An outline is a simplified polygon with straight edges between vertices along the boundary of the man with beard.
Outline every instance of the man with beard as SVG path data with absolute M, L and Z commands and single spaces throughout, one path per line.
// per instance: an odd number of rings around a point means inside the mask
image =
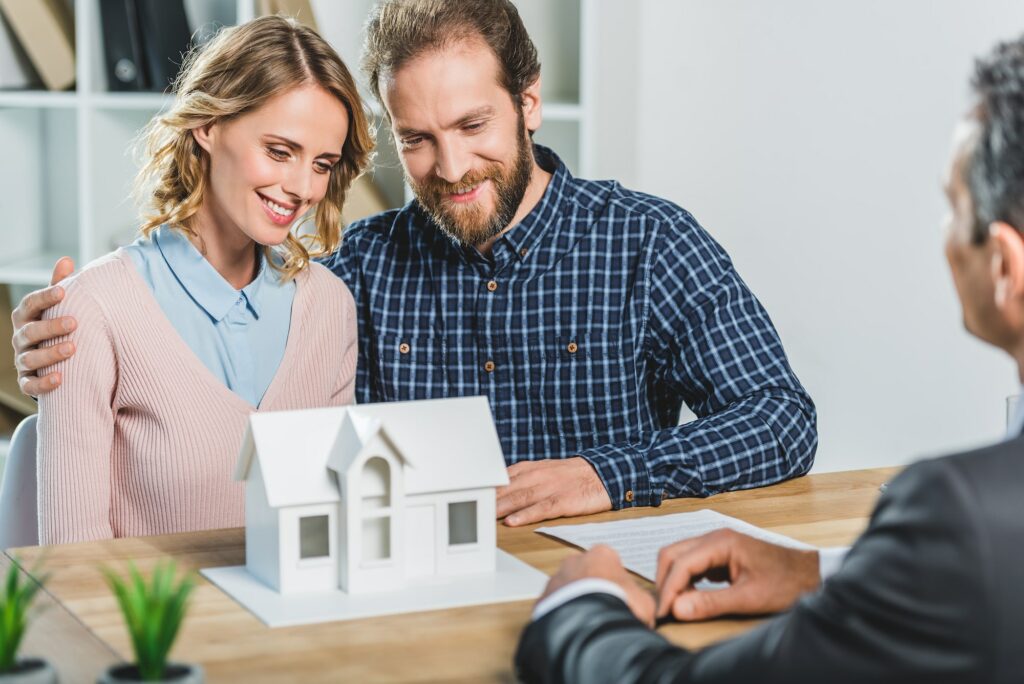
M 1020 501 L 1024 488 L 1024 405 L 1011 422 L 1008 440 L 977 450 L 924 461 L 909 467 L 887 487 L 866 530 L 828 579 L 819 567 L 818 553 L 780 547 L 736 533 L 718 532 L 665 547 L 658 558 L 657 600 L 634 583 L 611 548 L 600 546 L 566 561 L 549 584 L 522 639 L 516 658 L 521 680 L 531 683 L 629 684 L 633 682 L 800 684 L 920 683 L 1007 684 L 1024 682 L 1024 657 L 1020 636 L 1024 629 L 1024 522 Z M 1008 353 L 1017 362 L 1019 379 L 1024 383 L 1024 37 L 1001 45 L 977 65 L 973 86 L 978 102 L 957 130 L 945 189 L 951 211 L 947 220 L 946 254 L 968 331 Z M 694 653 L 676 647 L 649 629 L 657 616 L 697 621 L 725 614 L 761 615 L 789 608 L 789 612 L 739 637 Z M 719 591 L 697 591 L 692 581 L 714 569 L 725 569 L 731 585 Z
M 616 183 L 575 180 L 553 152 L 530 141 L 541 124 L 540 67 L 535 49 L 513 5 L 506 0 L 389 0 L 375 8 L 368 24 L 364 64 L 371 88 L 384 105 L 416 202 L 348 226 L 341 248 L 325 263 L 348 284 L 357 304 L 361 334 L 356 396 L 360 403 L 472 395 L 487 395 L 509 467 L 510 485 L 498 492 L 498 514 L 509 526 L 624 507 L 658 505 L 667 497 L 704 496 L 725 490 L 761 486 L 803 474 L 811 467 L 817 442 L 815 409 L 792 371 L 768 315 L 737 274 L 725 253 L 686 211 L 666 201 L 624 189 Z M 55 349 L 33 350 L 31 345 L 64 332 L 61 321 L 36 324 L 39 312 L 60 294 L 53 289 L 26 297 L 16 313 L 18 364 L 26 393 L 50 390 L 59 377 L 36 378 L 34 371 L 62 358 Z M 676 425 L 684 401 L 699 418 L 688 425 Z

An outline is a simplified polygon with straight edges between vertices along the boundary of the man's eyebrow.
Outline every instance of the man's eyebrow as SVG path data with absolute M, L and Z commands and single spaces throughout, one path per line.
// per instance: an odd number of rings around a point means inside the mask
M 494 108 L 489 105 L 485 105 L 465 114 L 452 124 L 451 127 L 458 127 L 476 119 L 488 117 L 494 115 Z
M 495 111 L 494 107 L 489 105 L 484 105 L 466 113 L 444 128 L 455 128 L 466 124 L 477 119 L 489 117 L 494 115 Z M 409 127 L 401 127 L 396 130 L 399 137 L 406 137 L 423 134 L 421 130 Z
M 303 150 L 303 146 L 299 143 L 283 136 L 276 134 L 267 134 L 266 137 L 273 138 L 297 152 Z M 336 160 L 341 158 L 340 153 L 330 152 L 325 152 L 318 155 L 318 158 L 324 157 Z

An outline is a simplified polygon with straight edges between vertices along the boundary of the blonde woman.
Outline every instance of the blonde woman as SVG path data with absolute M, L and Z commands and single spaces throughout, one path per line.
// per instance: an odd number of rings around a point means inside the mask
M 340 239 L 340 212 L 348 186 L 366 164 L 373 142 L 354 80 L 336 53 L 315 32 L 281 17 L 266 17 L 224 31 L 185 61 L 171 110 L 153 120 L 143 135 L 145 158 L 138 184 L 150 209 L 137 242 L 93 262 L 63 283 L 66 299 L 46 316 L 74 315 L 77 331 L 57 344 L 74 343 L 79 353 L 55 366 L 67 379 L 59 389 L 40 398 L 39 543 L 52 544 L 121 536 L 151 535 L 244 524 L 243 488 L 231 476 L 249 413 L 351 403 L 356 361 L 356 326 L 353 299 L 343 283 L 311 258 L 334 251 Z M 303 240 L 296 238 L 297 222 L 308 211 L 312 218 Z

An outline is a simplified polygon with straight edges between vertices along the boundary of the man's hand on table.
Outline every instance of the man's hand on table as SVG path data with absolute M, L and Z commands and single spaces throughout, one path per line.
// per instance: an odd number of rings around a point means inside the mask
M 653 627 L 655 614 L 655 599 L 649 592 L 640 588 L 623 566 L 617 553 L 606 545 L 597 545 L 585 553 L 572 556 L 564 561 L 555 575 L 551 578 L 538 602 L 549 596 L 559 589 L 581 579 L 594 578 L 608 580 L 619 586 L 626 593 L 626 604 L 637 618 L 646 625 Z
M 820 584 L 818 553 L 777 546 L 730 530 L 720 530 L 699 537 L 682 541 L 662 549 L 659 555 L 656 581 L 658 597 L 657 617 L 667 616 L 670 611 L 676 619 L 688 621 L 708 619 L 728 614 L 744 614 L 751 615 L 773 613 L 788 609 L 802 594 L 816 590 Z M 730 587 L 717 591 L 696 591 L 692 585 L 694 579 L 718 568 L 727 568 Z
M 55 284 L 74 273 L 74 263 L 69 257 L 62 257 L 55 265 L 49 287 L 26 295 L 12 313 L 14 333 L 12 343 L 15 353 L 15 366 L 18 372 L 19 386 L 24 394 L 35 397 L 53 390 L 60 385 L 62 379 L 58 371 L 37 378 L 36 371 L 54 364 L 73 355 L 75 351 L 74 343 L 69 341 L 54 347 L 38 348 L 41 343 L 67 334 L 75 329 L 76 321 L 70 317 L 41 321 L 43 312 L 61 301 L 64 296 L 64 290 Z
M 497 490 L 497 517 L 505 519 L 506 526 L 520 526 L 560 517 L 584 515 L 611 510 L 611 502 L 603 483 L 590 463 L 580 456 L 566 459 L 520 462 L 508 467 L 510 484 Z

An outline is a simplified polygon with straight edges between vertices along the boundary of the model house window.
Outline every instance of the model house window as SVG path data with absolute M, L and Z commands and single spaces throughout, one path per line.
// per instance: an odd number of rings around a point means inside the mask
M 450 545 L 478 543 L 477 530 L 477 501 L 466 501 L 464 502 L 454 502 L 448 504 L 448 533 Z
M 329 520 L 327 515 L 304 516 L 299 519 L 300 559 L 305 559 L 325 557 L 330 556 Z
M 361 483 L 362 511 L 362 560 L 367 561 L 389 560 L 392 556 L 391 541 L 391 530 L 392 518 L 390 469 L 388 461 L 381 457 L 372 457 L 364 464 Z
M 363 560 L 369 561 L 386 560 L 391 557 L 390 522 L 390 516 L 382 517 L 366 518 L 363 522 Z
M 364 510 L 375 508 L 388 508 L 390 504 L 390 477 L 388 461 L 381 457 L 372 457 L 366 463 L 363 470 L 362 488 L 363 506 Z

